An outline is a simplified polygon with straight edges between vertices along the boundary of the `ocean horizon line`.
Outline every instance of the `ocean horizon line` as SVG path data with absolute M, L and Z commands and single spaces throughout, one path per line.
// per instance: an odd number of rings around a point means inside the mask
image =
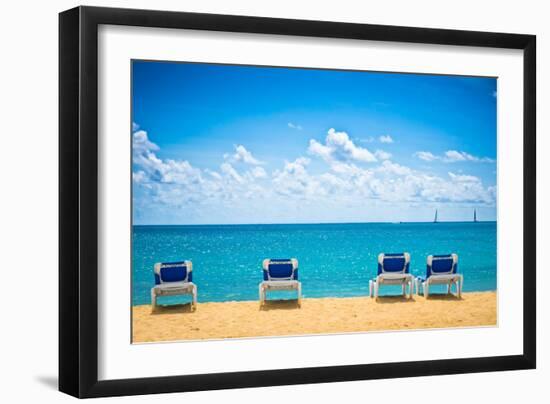
M 458 220 L 454 221 L 451 220 L 447 221 L 387 221 L 365 222 L 305 222 L 295 223 L 286 222 L 264 223 L 215 223 L 187 224 L 139 224 L 132 223 L 132 227 L 137 226 L 145 227 L 149 226 L 154 227 L 167 227 L 190 226 L 264 226 L 277 225 L 326 225 L 335 224 L 344 225 L 367 224 L 442 224 L 451 223 L 455 224 L 466 223 L 497 223 L 497 220 L 479 220 L 475 221 Z

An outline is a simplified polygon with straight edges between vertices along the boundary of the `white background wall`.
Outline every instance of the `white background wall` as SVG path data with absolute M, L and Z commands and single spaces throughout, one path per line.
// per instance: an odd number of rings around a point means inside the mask
M 56 391 L 57 375 L 57 87 L 57 13 L 80 3 L 72 1 L 42 2 L 40 1 L 4 2 L 0 27 L 1 60 L 0 65 L 0 261 L 1 265 L 0 354 L 0 397 L 6 402 L 67 402 L 71 398 Z M 550 162 L 543 152 L 550 149 L 550 140 L 544 135 L 550 130 L 550 119 L 546 113 L 550 107 L 549 87 L 550 57 L 550 27 L 545 2 L 527 0 L 505 3 L 501 0 L 481 1 L 464 0 L 451 2 L 421 0 L 379 1 L 374 2 L 343 0 L 323 4 L 319 1 L 282 0 L 266 2 L 249 0 L 127 1 L 89 1 L 87 5 L 160 9 L 353 22 L 537 34 L 538 44 L 538 182 L 538 216 L 539 284 L 544 286 L 550 279 L 541 256 L 548 247 L 550 239 L 548 209 L 540 209 L 550 203 L 546 171 L 550 170 Z M 548 315 L 550 295 L 540 286 L 538 302 L 538 370 L 529 371 L 326 384 L 135 397 L 110 399 L 119 402 L 176 402 L 199 403 L 222 402 L 252 402 L 275 403 L 314 400 L 318 402 L 359 402 L 383 400 L 406 400 L 411 403 L 444 401 L 448 403 L 488 400 L 512 401 L 547 395 L 546 386 L 550 376 L 550 321 Z M 32 271 L 32 278 L 17 279 L 17 273 L 23 269 Z

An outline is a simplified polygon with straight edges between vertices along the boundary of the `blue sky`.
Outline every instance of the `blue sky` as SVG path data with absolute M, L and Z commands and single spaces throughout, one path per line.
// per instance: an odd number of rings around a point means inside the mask
M 496 79 L 466 77 L 221 65 L 134 61 L 132 65 L 133 213 L 134 224 L 292 223 L 394 221 L 431 221 L 437 208 L 441 220 L 470 220 L 475 207 L 481 220 L 496 220 Z

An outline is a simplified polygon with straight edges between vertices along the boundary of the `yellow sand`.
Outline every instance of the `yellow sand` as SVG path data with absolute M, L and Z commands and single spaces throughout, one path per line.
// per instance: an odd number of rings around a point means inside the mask
M 303 299 L 300 307 L 293 301 L 278 301 L 268 302 L 261 309 L 258 301 L 213 303 L 199 303 L 195 311 L 191 311 L 190 305 L 183 305 L 159 307 L 153 312 L 150 305 L 133 306 L 133 342 L 142 342 L 213 339 L 267 336 L 294 335 L 414 329 L 484 326 L 496 326 L 497 312 L 497 296 L 495 292 L 481 292 L 479 293 L 464 293 L 461 299 L 447 295 L 434 295 L 427 299 L 415 295 L 412 300 L 399 297 L 381 297 L 376 301 L 368 297 Z

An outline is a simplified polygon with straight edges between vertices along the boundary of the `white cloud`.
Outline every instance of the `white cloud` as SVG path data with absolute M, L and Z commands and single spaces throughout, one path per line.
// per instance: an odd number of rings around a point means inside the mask
M 263 167 L 261 167 L 257 166 L 259 167 L 254 167 L 250 172 L 253 177 L 254 178 L 258 178 L 258 179 L 267 177 L 267 174 Z
M 210 169 L 205 169 L 205 172 L 210 175 L 214 178 L 218 180 L 221 180 L 222 178 L 222 176 L 217 172 L 209 170 Z
M 485 157 L 478 157 L 462 151 L 450 150 L 445 153 L 445 157 L 442 159 L 447 162 L 471 161 L 474 162 L 487 162 L 491 163 L 495 160 Z
M 365 161 L 364 156 L 344 132 L 329 131 L 324 144 L 311 139 L 308 150 L 311 155 L 321 157 L 329 166 L 313 164 L 309 158 L 302 156 L 283 163 L 268 173 L 265 166 L 249 162 L 260 162 L 243 147 L 235 146 L 235 153 L 222 158 L 218 169 L 202 169 L 195 167 L 187 160 L 164 159 L 160 157 L 159 147 L 149 139 L 146 131 L 138 130 L 133 135 L 133 171 L 134 195 L 141 195 L 136 205 L 140 209 L 176 208 L 189 214 L 209 216 L 207 212 L 225 212 L 229 215 L 237 208 L 245 217 L 247 212 L 271 210 L 281 215 L 293 208 L 298 216 L 309 206 L 326 208 L 328 217 L 337 217 L 339 209 L 356 209 L 382 203 L 475 203 L 493 206 L 496 202 L 496 186 L 484 186 L 481 179 L 469 173 L 450 172 L 441 176 L 426 173 L 389 160 L 389 154 L 378 149 L 373 156 L 380 162 L 366 167 L 359 164 Z M 435 159 L 450 158 L 446 155 L 438 157 L 428 152 L 423 152 Z M 252 164 L 247 166 L 235 163 Z
M 391 158 L 392 156 L 391 154 L 385 151 L 381 150 L 377 149 L 379 150 L 376 150 L 374 154 L 375 154 L 376 158 L 380 160 L 387 160 Z
M 310 154 L 318 156 L 322 158 L 326 161 L 330 161 L 333 150 L 330 147 L 323 145 L 317 141 L 313 139 L 311 139 L 309 145 L 308 151 Z
M 132 137 L 133 143 L 133 149 L 134 153 L 136 152 L 140 153 L 150 151 L 155 151 L 160 150 L 158 146 L 149 140 L 146 132 L 142 130 L 137 130 L 139 131 L 134 132 Z
M 324 145 L 313 139 L 310 140 L 308 152 L 313 155 L 319 156 L 329 163 L 336 161 L 346 161 L 371 162 L 376 162 L 377 158 L 368 149 L 355 145 L 346 132 L 337 132 L 334 128 L 330 128 L 326 137 Z
M 428 162 L 437 160 L 448 163 L 461 162 L 469 161 L 471 162 L 494 163 L 496 160 L 486 157 L 479 157 L 475 156 L 463 151 L 451 150 L 447 150 L 442 156 L 434 155 L 433 153 L 426 151 L 417 151 L 414 155 L 420 159 Z
M 375 142 L 375 138 L 371 136 L 370 136 L 366 138 L 359 138 L 355 140 L 359 142 L 360 143 L 371 143 Z
M 146 182 L 147 181 L 147 177 L 146 173 L 142 170 L 138 170 L 140 171 L 134 172 L 132 174 L 132 178 L 135 183 L 137 183 L 141 184 Z
M 285 162 L 283 169 L 274 171 L 272 178 L 273 185 L 272 189 L 275 193 L 284 195 L 297 197 L 300 199 L 313 196 L 316 197 L 323 195 L 324 192 L 318 179 L 309 174 L 306 167 L 310 162 L 309 158 L 301 157 L 292 162 Z
M 251 152 L 246 149 L 243 145 L 236 145 L 235 148 L 235 153 L 230 156 L 230 160 L 234 162 L 243 162 L 247 164 L 254 165 L 260 165 L 264 163 L 254 157 Z M 224 157 L 228 157 L 227 153 Z
M 383 200 L 388 201 L 429 202 L 472 203 L 494 204 L 496 199 L 496 192 L 490 187 L 484 188 L 481 179 L 476 176 L 448 173 L 448 178 L 436 176 L 413 170 L 408 167 L 387 161 L 384 161 L 381 166 L 376 169 L 374 178 L 369 182 L 375 196 Z
M 303 129 L 301 125 L 290 122 L 288 122 L 287 126 L 292 129 L 301 130 Z
M 186 160 L 163 159 L 157 156 L 159 148 L 156 144 L 149 140 L 146 131 L 139 130 L 133 134 L 133 170 L 132 177 L 134 185 L 134 201 L 138 215 L 151 209 L 162 210 L 162 206 L 180 207 L 184 206 L 189 207 L 201 203 L 201 201 L 219 193 L 220 189 L 215 182 L 204 179 L 202 171 L 194 167 Z
M 394 141 L 390 135 L 383 135 L 379 137 L 379 141 L 382 143 L 393 143 Z
M 451 172 L 448 173 L 452 180 L 456 182 L 467 183 L 480 182 L 480 179 L 477 177 L 469 175 L 455 174 Z
M 231 164 L 226 162 L 221 164 L 220 168 L 222 172 L 222 173 L 226 174 L 226 176 L 235 181 L 242 184 L 244 181 L 243 177 L 241 177 L 233 167 Z
M 436 156 L 430 152 L 424 151 L 420 151 L 415 153 L 415 156 L 425 161 L 433 161 L 440 158 L 437 156 Z
M 377 168 L 377 171 L 380 172 L 387 174 L 394 174 L 399 176 L 408 175 L 412 173 L 411 169 L 405 166 L 403 166 L 397 163 L 394 163 L 390 161 L 384 161 L 381 165 L 381 166 Z
M 158 146 L 149 140 L 146 131 L 139 130 L 133 134 L 133 163 L 140 168 L 134 180 L 139 182 L 154 181 L 162 183 L 171 183 L 190 184 L 202 181 L 200 170 L 193 168 L 188 161 L 163 160 L 158 157 L 155 152 L 159 150 Z
M 356 165 L 352 163 L 348 163 L 337 161 L 335 161 L 331 163 L 330 167 L 332 171 L 337 173 L 340 174 L 351 176 L 356 175 L 361 172 L 365 170 L 361 168 L 360 168 Z
M 192 166 L 190 162 L 184 160 L 162 159 L 155 153 L 160 150 L 157 145 L 149 140 L 146 131 L 137 131 L 133 137 L 133 161 L 134 167 L 132 175 L 135 188 L 135 192 L 141 192 L 144 198 L 157 209 L 162 205 L 200 210 L 200 206 L 211 204 L 217 205 L 252 198 L 262 194 L 262 189 L 256 184 L 256 180 L 264 180 L 269 176 L 264 168 L 253 164 L 259 162 L 243 147 L 235 147 L 236 153 L 226 157 L 219 167 L 219 172 L 209 169 L 202 170 Z M 255 165 L 245 173 L 241 173 L 233 166 L 232 162 L 244 162 Z
M 475 160 L 474 156 L 471 155 L 465 152 L 461 152 L 454 150 L 450 150 L 445 152 L 445 157 L 446 161 L 452 162 L 459 161 L 473 161 Z

